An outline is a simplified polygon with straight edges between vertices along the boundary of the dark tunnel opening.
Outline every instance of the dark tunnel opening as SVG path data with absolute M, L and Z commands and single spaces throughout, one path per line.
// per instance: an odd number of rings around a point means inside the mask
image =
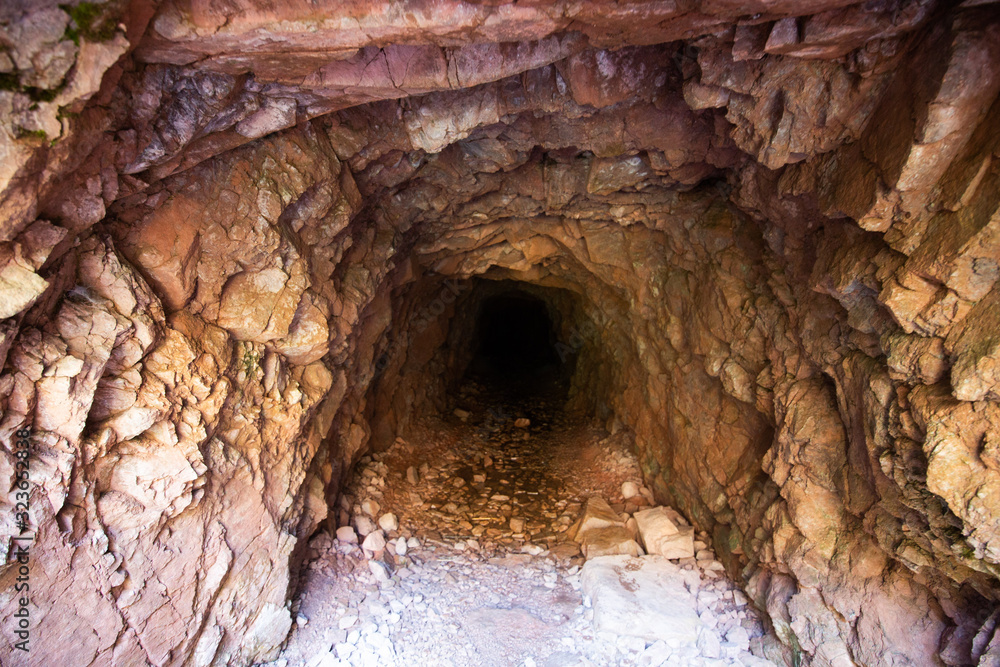
M 561 363 L 555 348 L 555 336 L 552 322 L 545 303 L 539 299 L 524 293 L 514 292 L 489 298 L 480 305 L 477 321 L 478 348 L 475 357 L 480 366 L 500 375 L 532 374 Z
M 513 399 L 519 402 L 529 402 L 543 399 L 559 404 L 565 402 L 573 373 L 574 359 L 559 353 L 560 345 L 557 323 L 560 316 L 546 300 L 522 290 L 515 288 L 482 298 L 478 304 L 470 347 L 471 357 L 464 379 L 479 384 L 487 394 L 499 398 Z

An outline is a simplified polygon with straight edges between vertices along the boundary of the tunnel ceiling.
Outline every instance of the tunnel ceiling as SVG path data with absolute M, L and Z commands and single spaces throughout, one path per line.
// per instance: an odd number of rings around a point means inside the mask
M 263 2 L 255 0 L 54 4 L 24 0 L 0 6 L 0 376 L 3 438 L 24 426 L 35 434 L 34 524 L 38 527 L 40 625 L 87 638 L 48 645 L 47 664 L 106 664 L 111 656 L 140 656 L 153 664 L 237 665 L 272 656 L 292 623 L 286 605 L 308 538 L 324 522 L 353 463 L 404 434 L 419 410 L 445 407 L 447 382 L 468 363 L 478 301 L 508 280 L 547 303 L 559 339 L 576 360 L 569 402 L 634 439 L 647 485 L 710 533 L 720 557 L 773 625 L 784 659 L 819 665 L 973 664 L 994 648 L 1000 555 L 1000 175 L 1000 23 L 994 2 L 727 2 Z M 15 479 L 9 448 L 0 474 Z

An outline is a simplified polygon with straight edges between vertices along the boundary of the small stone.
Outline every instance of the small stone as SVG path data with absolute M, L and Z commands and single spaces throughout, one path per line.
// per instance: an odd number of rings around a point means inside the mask
M 380 531 L 376 531 L 371 533 L 367 536 L 362 544 L 364 550 L 373 554 L 384 550 L 386 546 L 386 542 L 384 537 Z
M 350 526 L 343 526 L 337 529 L 336 534 L 337 540 L 346 544 L 356 544 L 358 541 L 358 537 L 354 529 Z
M 382 563 L 374 560 L 368 560 L 368 566 L 370 571 L 378 582 L 383 583 L 390 579 L 387 569 Z
M 664 640 L 659 640 L 654 642 L 642 652 L 637 664 L 643 667 L 659 667 L 666 664 L 671 657 L 671 650 Z
M 411 485 L 415 485 L 419 483 L 419 475 L 416 467 L 412 466 L 407 468 L 406 475 L 408 481 Z
M 358 535 L 364 537 L 376 530 L 377 530 L 377 526 L 373 520 L 366 516 L 360 515 L 355 517 L 355 525 Z
M 724 659 L 731 660 L 737 659 L 742 651 L 739 646 L 727 641 L 720 644 L 720 657 Z
M 519 418 L 514 422 L 515 428 L 527 428 L 531 425 L 530 419 L 526 418 Z
M 704 657 L 716 659 L 721 657 L 721 644 L 719 636 L 715 631 L 708 628 L 703 628 L 699 634 L 697 642 L 697 646 L 701 653 Z
M 749 650 L 750 642 L 749 632 L 741 625 L 736 625 L 726 633 L 726 641 L 738 646 L 743 651 Z
M 625 526 L 629 531 L 632 536 L 632 538 L 638 542 L 640 542 L 640 539 L 638 527 L 638 523 L 634 517 L 630 517 L 626 522 Z
M 639 495 L 639 489 L 638 485 L 631 481 L 627 481 L 622 484 L 621 490 L 623 498 L 626 500 L 633 498 Z
M 397 556 L 405 556 L 407 552 L 408 548 L 407 541 L 405 537 L 399 537 L 394 543 L 394 550 Z
M 381 516 L 378 521 L 378 524 L 381 529 L 387 533 L 398 529 L 398 520 L 395 514 L 391 513 L 386 513 Z
M 525 526 L 525 520 L 522 518 L 510 518 L 509 524 L 511 531 L 515 533 L 523 533 Z
M 725 572 L 725 567 L 719 561 L 715 560 L 709 561 L 699 561 L 699 566 L 706 570 L 721 572 Z
M 468 419 L 471 413 L 465 410 L 456 408 L 453 412 L 454 416 L 458 418 L 464 422 Z
M 374 518 L 378 515 L 381 508 L 378 502 L 370 499 L 361 503 L 361 509 L 364 514 Z

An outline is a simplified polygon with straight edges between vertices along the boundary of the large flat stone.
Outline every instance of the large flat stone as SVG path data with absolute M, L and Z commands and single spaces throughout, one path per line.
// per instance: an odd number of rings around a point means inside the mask
M 683 572 L 678 566 L 659 556 L 635 557 L 621 555 L 599 557 L 587 561 L 582 570 L 581 579 L 583 592 L 591 598 L 594 614 L 594 625 L 596 630 L 622 635 L 641 637 L 650 641 L 661 640 L 695 644 L 702 623 L 696 612 L 696 598 L 688 590 Z

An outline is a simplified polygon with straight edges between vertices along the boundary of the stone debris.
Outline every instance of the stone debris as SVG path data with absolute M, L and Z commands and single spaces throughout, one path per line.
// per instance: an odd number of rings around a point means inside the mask
M 642 545 L 649 554 L 656 554 L 669 559 L 693 558 L 695 554 L 694 545 L 694 528 L 690 526 L 678 525 L 671 518 L 671 514 L 666 507 L 658 507 L 636 512 L 634 516 Z
M 377 529 L 375 522 L 369 517 L 359 515 L 354 518 L 355 525 L 358 535 L 365 537 Z
M 363 513 L 372 518 L 377 517 L 381 508 L 378 502 L 374 500 L 368 499 L 361 503 L 360 508 Z
M 581 543 L 581 549 L 584 556 L 588 559 L 619 554 L 626 554 L 630 556 L 641 556 L 642 550 L 627 527 L 614 525 L 588 530 L 583 536 Z
M 576 531 L 576 540 L 581 542 L 588 532 L 592 530 L 613 527 L 620 527 L 624 528 L 626 521 L 616 512 L 611 507 L 602 497 L 593 496 L 587 499 Z
M 309 544 L 316 557 L 308 566 L 293 613 L 309 618 L 309 623 L 296 626 L 280 658 L 268 667 L 310 667 L 444 665 L 771 665 L 749 653 L 772 641 L 736 586 L 724 574 L 703 533 L 694 541 L 692 528 L 671 508 L 640 509 L 623 501 L 647 502 L 642 487 L 626 488 L 622 481 L 639 477 L 638 466 L 625 441 L 567 427 L 560 413 L 542 407 L 533 416 L 534 436 L 521 441 L 511 420 L 489 425 L 435 421 L 421 426 L 420 447 L 399 440 L 386 452 L 363 457 L 341 503 L 343 522 L 367 530 L 360 545 L 351 525 L 337 529 L 336 540 L 321 532 Z M 673 562 L 662 555 L 643 555 L 640 539 L 650 545 L 667 544 L 669 535 L 687 535 L 687 555 Z M 378 524 L 364 510 L 379 506 Z
M 367 536 L 362 543 L 362 546 L 366 553 L 373 554 L 382 552 L 386 546 L 386 539 L 380 531 L 374 531 Z
M 355 531 L 351 526 L 342 526 L 336 530 L 336 538 L 341 542 L 348 543 L 358 543 L 358 536 Z
M 575 540 L 580 543 L 583 555 L 588 558 L 621 554 L 638 556 L 644 553 L 656 554 L 669 559 L 695 558 L 694 541 L 694 529 L 672 508 L 662 506 L 638 511 L 631 517 L 624 519 L 602 498 L 594 496 L 587 499 L 575 529 Z M 638 485 L 627 482 L 622 485 L 623 497 L 632 498 L 640 495 Z

